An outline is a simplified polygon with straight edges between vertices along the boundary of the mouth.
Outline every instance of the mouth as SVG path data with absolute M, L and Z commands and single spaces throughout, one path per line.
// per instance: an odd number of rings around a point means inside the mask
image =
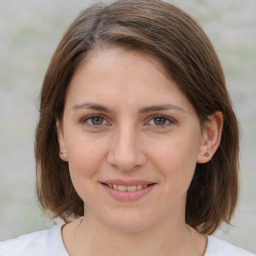
M 109 186 L 107 187 L 112 188 L 115 190 L 124 192 L 127 191 L 136 191 L 141 190 L 153 185 L 155 183 L 149 184 L 141 184 L 128 186 L 115 184 L 101 183 L 105 186 Z
M 148 194 L 152 191 L 156 184 L 157 183 L 152 183 L 144 181 L 131 181 L 111 180 L 113 181 L 109 181 L 99 182 L 107 193 L 109 195 L 116 200 L 125 202 L 130 201 L 138 200 L 138 199 L 142 198 Z

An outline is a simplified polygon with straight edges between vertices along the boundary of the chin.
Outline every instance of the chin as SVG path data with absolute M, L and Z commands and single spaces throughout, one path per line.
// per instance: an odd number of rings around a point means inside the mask
M 142 231 L 148 228 L 149 227 L 151 222 L 147 217 L 140 214 L 137 215 L 125 213 L 126 214 L 121 214 L 117 216 L 113 216 L 113 217 L 105 221 L 108 225 L 109 226 L 115 229 L 120 231 L 131 232 L 135 232 Z

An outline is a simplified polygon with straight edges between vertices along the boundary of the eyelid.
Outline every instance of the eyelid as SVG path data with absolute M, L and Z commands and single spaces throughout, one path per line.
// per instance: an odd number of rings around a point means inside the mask
M 160 114 L 156 114 L 156 115 L 151 116 L 149 120 L 146 122 L 147 124 L 152 120 L 155 118 L 162 118 L 166 119 L 169 123 L 170 124 L 160 125 L 151 125 L 154 126 L 159 128 L 159 129 L 167 127 L 171 125 L 172 124 L 176 123 L 176 120 L 168 116 Z
M 95 125 L 90 124 L 86 121 L 94 117 L 99 117 L 104 119 L 104 122 L 105 120 L 108 124 L 107 125 L 108 127 L 110 123 L 109 120 L 108 122 L 105 116 L 101 114 L 91 114 L 93 115 L 89 115 L 82 118 L 81 121 L 83 124 L 89 127 L 98 128 L 102 128 L 100 127 L 107 126 L 105 125 L 107 124 Z
M 103 114 L 93 114 L 86 116 L 81 119 L 81 123 L 82 123 L 88 127 L 98 128 L 102 128 L 104 126 L 110 126 L 111 124 Z M 149 117 L 147 123 L 146 121 L 146 125 L 150 126 L 154 126 L 160 129 L 163 128 L 170 126 L 172 124 L 176 123 L 176 121 L 175 119 L 165 115 L 161 114 L 157 114 Z M 107 121 L 107 124 L 95 125 L 90 124 L 86 121 L 94 117 L 99 117 L 103 118 L 106 123 Z M 148 123 L 154 119 L 155 118 L 163 118 L 167 120 L 168 122 L 168 124 L 160 125 L 152 125 Z

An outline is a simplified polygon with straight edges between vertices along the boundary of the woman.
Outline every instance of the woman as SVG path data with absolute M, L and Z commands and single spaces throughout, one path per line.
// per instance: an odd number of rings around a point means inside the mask
M 52 227 L 49 231 L 40 231 L 0 244 L 0 255 L 78 255 L 162 255 L 193 255 L 197 256 L 226 255 L 253 255 L 248 252 L 211 236 L 223 222 L 230 223 L 237 202 L 238 182 L 238 125 L 225 84 L 223 72 L 217 56 L 207 36 L 192 18 L 174 6 L 158 0 L 121 0 L 108 5 L 95 5 L 83 11 L 72 24 L 61 41 L 52 59 L 45 77 L 41 95 L 40 117 L 36 132 L 35 150 L 37 166 L 37 190 L 39 200 L 44 210 L 52 213 L 52 218 L 61 217 L 66 225 Z

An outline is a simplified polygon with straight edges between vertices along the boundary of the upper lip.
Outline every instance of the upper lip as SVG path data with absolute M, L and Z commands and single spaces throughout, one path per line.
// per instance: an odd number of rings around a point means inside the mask
M 144 185 L 154 184 L 155 182 L 143 180 L 127 180 L 115 179 L 111 179 L 109 180 L 105 180 L 101 181 L 101 183 L 110 184 L 120 185 L 125 186 Z

